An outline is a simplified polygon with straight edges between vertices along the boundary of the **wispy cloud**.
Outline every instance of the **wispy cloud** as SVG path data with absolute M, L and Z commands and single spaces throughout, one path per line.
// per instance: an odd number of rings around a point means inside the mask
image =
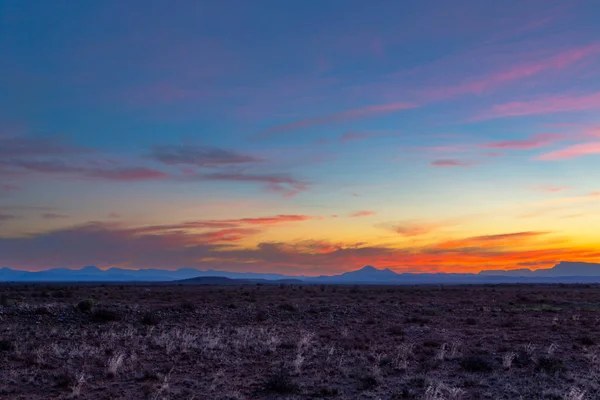
M 413 237 L 426 235 L 440 229 L 446 225 L 434 224 L 419 223 L 409 222 L 405 222 L 403 223 L 393 224 L 389 226 L 392 231 L 406 237 Z
M 358 211 L 350 214 L 349 216 L 353 218 L 371 216 L 376 214 L 377 213 L 373 211 L 363 210 L 362 211 Z
M 600 93 L 594 93 L 585 95 L 556 95 L 529 101 L 512 102 L 493 106 L 491 110 L 483 112 L 472 120 L 481 120 L 508 117 L 522 116 L 553 113 L 591 110 L 600 108 Z
M 564 139 L 565 136 L 561 134 L 551 133 L 543 133 L 541 134 L 535 134 L 524 140 L 512 140 L 492 142 L 483 145 L 483 147 L 501 149 L 511 149 L 524 150 L 533 149 L 550 145 L 556 141 Z
M 561 160 L 579 157 L 589 155 L 600 154 L 600 142 L 590 142 L 586 143 L 582 143 L 573 145 L 554 151 L 538 156 L 537 159 L 546 161 Z
M 533 189 L 536 191 L 538 191 L 550 193 L 556 193 L 565 191 L 569 188 L 568 187 L 560 186 L 538 185 L 540 186 L 535 186 Z
M 472 165 L 472 163 L 456 160 L 446 159 L 442 159 L 444 160 L 436 160 L 431 162 L 430 164 L 431 166 L 442 167 L 467 167 Z
M 219 181 L 261 183 L 266 184 L 266 189 L 269 191 L 280 193 L 288 197 L 294 196 L 309 189 L 309 182 L 302 181 L 285 174 L 246 174 L 242 172 L 218 172 L 198 175 L 193 179 Z
M 272 134 L 281 133 L 301 129 L 317 125 L 323 125 L 369 117 L 376 115 L 383 114 L 416 107 L 414 104 L 406 103 L 391 103 L 369 106 L 361 108 L 347 110 L 340 112 L 291 122 L 273 126 L 266 129 L 265 134 L 260 137 L 268 136 Z
M 426 97 L 432 99 L 437 99 L 452 98 L 468 94 L 480 95 L 487 91 L 499 88 L 509 83 L 550 71 L 557 71 L 568 67 L 592 55 L 600 54 L 600 43 L 592 43 L 592 44 L 560 52 L 550 57 L 537 61 L 522 63 L 509 67 L 504 70 L 498 71 L 479 79 L 465 82 L 454 85 L 429 90 L 424 93 Z

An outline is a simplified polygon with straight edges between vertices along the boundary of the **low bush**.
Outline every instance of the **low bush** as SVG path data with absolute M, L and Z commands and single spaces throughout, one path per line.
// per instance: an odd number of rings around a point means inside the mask
M 85 300 L 81 300 L 77 305 L 77 309 L 82 312 L 90 312 L 94 305 L 94 303 L 93 299 L 83 299 Z

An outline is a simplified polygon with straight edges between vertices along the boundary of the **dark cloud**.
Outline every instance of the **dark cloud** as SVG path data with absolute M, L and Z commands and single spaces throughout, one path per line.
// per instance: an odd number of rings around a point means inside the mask
M 5 221 L 12 220 L 17 218 L 17 216 L 9 214 L 0 213 L 0 223 Z
M 197 176 L 197 179 L 205 180 L 218 181 L 243 182 L 250 182 L 266 184 L 265 185 L 266 190 L 283 194 L 288 197 L 292 196 L 309 189 L 309 183 L 294 178 L 285 174 L 246 174 L 242 172 L 218 172 L 216 173 L 202 174 Z

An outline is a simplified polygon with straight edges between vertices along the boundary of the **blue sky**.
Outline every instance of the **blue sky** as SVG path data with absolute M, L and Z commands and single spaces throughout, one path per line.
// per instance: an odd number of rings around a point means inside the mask
M 180 1 L 175 5 L 160 1 L 46 2 L 0 1 L 0 193 L 0 265 L 25 269 L 41 269 L 58 266 L 185 267 L 313 273 L 342 271 L 370 264 L 403 270 L 470 271 L 538 265 L 543 268 L 564 259 L 597 260 L 598 237 L 589 226 L 599 221 L 598 155 L 600 151 L 600 27 L 600 3 L 593 1 L 380 1 L 373 4 L 362 1 L 238 1 Z M 101 251 L 113 245 L 120 250 L 110 257 Z M 148 258 L 148 244 L 157 255 Z M 73 237 L 82 242 L 74 249 Z

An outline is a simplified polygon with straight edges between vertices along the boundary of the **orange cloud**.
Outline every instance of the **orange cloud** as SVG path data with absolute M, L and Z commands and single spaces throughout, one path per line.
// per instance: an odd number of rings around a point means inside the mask
M 430 224 L 424 223 L 406 222 L 385 226 L 389 229 L 403 236 L 408 237 L 422 236 L 442 228 L 446 225 L 440 224 Z
M 567 241 L 544 232 L 519 232 L 460 238 L 424 246 L 399 248 L 362 242 L 346 243 L 318 240 L 290 242 L 265 241 L 250 247 L 239 246 L 239 241 L 261 232 L 257 229 L 246 227 L 223 228 L 200 233 L 168 230 L 159 232 L 127 228 L 117 223 L 91 223 L 22 237 L 0 237 L 0 264 L 15 268 L 35 270 L 41 267 L 77 267 L 93 264 L 103 267 L 121 265 L 133 268 L 194 268 L 239 271 L 270 272 L 315 275 L 337 273 L 369 265 L 391 268 L 399 272 L 477 272 L 483 269 L 511 269 L 527 265 L 535 268 L 549 266 L 561 260 L 580 261 L 597 261 L 600 257 L 597 246 L 573 246 Z
M 355 218 L 358 217 L 362 217 L 371 216 L 376 214 L 376 212 L 372 211 L 362 210 L 364 211 L 360 211 L 352 213 L 348 216 Z

